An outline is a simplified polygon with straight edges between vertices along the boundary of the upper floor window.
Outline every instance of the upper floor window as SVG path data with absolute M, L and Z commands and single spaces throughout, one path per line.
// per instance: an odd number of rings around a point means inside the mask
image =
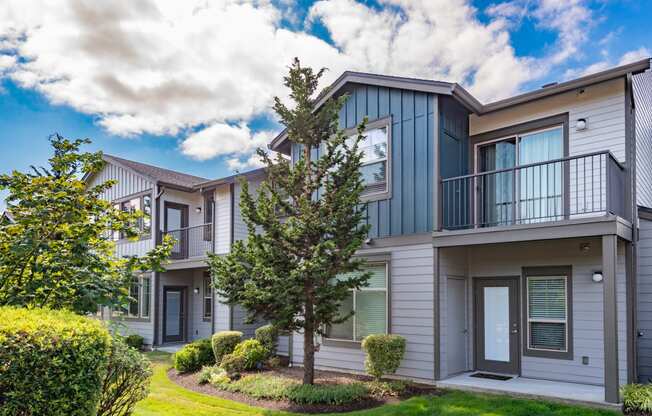
M 339 312 L 342 317 L 354 312 L 353 316 L 341 323 L 330 326 L 327 330 L 327 339 L 358 342 L 368 335 L 373 334 L 384 334 L 388 332 L 388 263 L 368 264 L 365 270 L 371 272 L 371 276 L 368 281 L 369 285 L 358 290 L 352 290 L 348 298 L 341 303 Z
M 133 212 L 142 211 L 143 215 L 138 222 L 137 227 L 143 237 L 147 237 L 151 235 L 151 225 L 152 203 L 151 195 L 145 194 L 146 195 L 136 196 L 115 204 L 114 203 L 114 208 L 127 212 Z M 124 235 L 118 232 L 114 232 L 113 237 L 116 240 L 126 237 Z
M 390 187 L 390 136 L 389 131 L 391 124 L 389 118 L 384 118 L 368 123 L 362 140 L 359 145 L 360 150 L 363 154 L 361 171 L 362 177 L 365 184 L 365 189 L 362 196 L 366 199 L 383 199 L 389 197 Z M 356 133 L 353 131 L 349 131 L 349 142 L 354 140 Z

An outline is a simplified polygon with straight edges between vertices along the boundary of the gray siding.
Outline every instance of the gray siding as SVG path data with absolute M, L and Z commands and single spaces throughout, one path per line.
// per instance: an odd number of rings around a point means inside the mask
M 637 204 L 643 206 L 652 207 L 652 72 L 648 71 L 634 76 L 633 80 L 635 107 L 636 134 L 637 176 L 636 180 L 637 192 Z
M 602 269 L 601 248 L 601 240 L 597 238 L 506 244 L 468 248 L 468 277 L 513 276 L 520 276 L 522 267 L 533 266 L 544 266 L 571 265 L 573 272 L 573 301 L 572 305 L 573 327 L 573 360 L 567 360 L 522 356 L 521 373 L 523 377 L 601 385 L 604 379 L 603 322 L 603 298 L 602 285 L 591 282 L 592 272 Z M 617 283 L 619 358 L 620 382 L 626 384 L 627 368 L 626 313 L 625 280 L 625 262 L 624 245 L 621 241 L 618 246 Z M 585 253 L 580 252 L 579 244 L 583 242 L 590 242 L 590 250 Z M 469 362 L 473 361 L 473 343 L 469 342 Z M 589 365 L 582 364 L 582 356 L 588 356 Z M 469 284 L 469 299 L 472 299 L 472 284 Z M 472 335 L 473 321 L 471 318 L 469 330 Z
M 235 305 L 232 309 L 233 320 L 232 323 L 232 329 L 243 332 L 244 338 L 252 338 L 255 334 L 255 330 L 259 327 L 264 325 L 265 323 L 261 321 L 257 321 L 251 324 L 245 323 L 246 311 L 243 307 L 239 305 Z
M 340 124 L 342 128 L 354 127 L 362 121 L 365 116 L 371 121 L 392 115 L 391 140 L 391 198 L 368 203 L 367 222 L 372 226 L 369 234 L 371 238 L 379 238 L 432 231 L 432 195 L 434 175 L 434 137 L 436 101 L 436 95 L 404 90 L 361 85 L 352 85 L 348 91 L 349 97 L 340 114 Z M 300 145 L 293 145 L 292 150 L 293 160 L 297 160 L 300 150 Z
M 432 382 L 434 375 L 433 290 L 433 248 L 429 244 L 399 247 L 383 250 L 379 249 L 365 252 L 391 253 L 391 285 L 390 292 L 391 304 L 390 309 L 391 333 L 404 336 L 407 341 L 406 355 L 397 373 L 397 375 Z M 342 348 L 322 345 L 316 356 L 316 366 L 320 368 L 346 370 L 359 372 L 364 371 L 364 353 L 358 348 Z M 293 362 L 301 365 L 303 358 L 303 334 L 295 334 L 293 336 Z
M 639 225 L 640 229 L 638 248 L 637 299 L 637 330 L 643 335 L 638 338 L 638 369 L 639 381 L 644 382 L 649 382 L 652 378 L 652 221 L 640 219 Z
M 234 231 L 234 241 L 243 240 L 247 238 L 248 231 L 241 214 L 240 205 L 240 198 L 242 191 L 242 186 L 238 180 L 234 185 L 234 213 L 233 211 L 234 219 L 233 227 Z M 262 181 L 261 179 L 251 179 L 248 181 L 249 189 L 249 193 L 255 197 L 258 189 Z

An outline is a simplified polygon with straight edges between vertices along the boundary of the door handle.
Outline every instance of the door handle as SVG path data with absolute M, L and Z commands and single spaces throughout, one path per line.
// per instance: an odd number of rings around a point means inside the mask
M 512 329 L 510 332 L 513 334 L 517 334 L 518 333 L 518 329 Z

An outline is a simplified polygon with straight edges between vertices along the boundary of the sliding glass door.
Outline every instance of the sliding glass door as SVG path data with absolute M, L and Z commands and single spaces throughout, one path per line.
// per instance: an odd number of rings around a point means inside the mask
M 478 172 L 488 172 L 477 179 L 478 198 L 477 207 L 478 223 L 483 226 L 493 226 L 517 223 L 530 223 L 557 219 L 562 215 L 563 175 L 563 162 L 539 163 L 563 158 L 563 129 L 558 127 L 519 135 L 477 145 L 476 155 Z

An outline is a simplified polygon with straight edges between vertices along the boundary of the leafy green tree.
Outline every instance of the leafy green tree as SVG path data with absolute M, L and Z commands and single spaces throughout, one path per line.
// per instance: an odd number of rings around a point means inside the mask
M 224 257 L 211 256 L 209 260 L 216 290 L 230 303 L 242 305 L 249 313 L 248 320 L 259 319 L 269 321 L 280 329 L 304 332 L 304 384 L 312 384 L 314 380 L 315 335 L 323 334 L 327 327 L 350 318 L 350 314 L 342 316 L 338 309 L 351 290 L 366 286 L 369 274 L 361 271 L 362 261 L 353 256 L 367 238 L 368 226 L 364 224 L 365 208 L 359 200 L 364 187 L 360 171 L 362 156 L 358 148 L 364 129 L 364 122 L 358 128 L 358 134 L 350 139 L 338 128 L 338 114 L 347 97 L 329 99 L 320 108 L 316 107 L 316 89 L 325 69 L 315 72 L 295 59 L 284 81 L 294 105 L 288 108 L 276 97 L 274 108 L 287 130 L 289 141 L 301 145 L 302 157 L 293 165 L 280 155 L 274 160 L 259 149 L 259 154 L 266 165 L 268 177 L 260 186 L 256 199 L 250 194 L 247 184 L 243 182 L 241 209 L 248 231 L 247 241 L 235 243 L 230 254 Z M 315 149 L 320 149 L 319 156 L 315 157 Z
M 114 208 L 110 201 L 101 199 L 101 194 L 114 185 L 115 180 L 89 187 L 81 176 L 99 172 L 104 165 L 101 153 L 80 153 L 80 146 L 91 142 L 87 139 L 71 141 L 56 134 L 49 139 L 54 151 L 47 168 L 32 167 L 32 173 L 15 172 L 0 175 L 0 189 L 8 190 L 7 205 L 15 222 L 0 225 L 0 305 L 11 305 L 71 310 L 81 314 L 96 312 L 99 306 L 124 306 L 129 300 L 129 288 L 135 273 L 161 269 L 161 265 L 170 254 L 172 242 L 167 239 L 143 257 L 116 258 L 114 254 L 115 243 L 111 237 L 116 232 L 131 238 L 138 237 L 137 224 L 143 214 L 124 212 Z

